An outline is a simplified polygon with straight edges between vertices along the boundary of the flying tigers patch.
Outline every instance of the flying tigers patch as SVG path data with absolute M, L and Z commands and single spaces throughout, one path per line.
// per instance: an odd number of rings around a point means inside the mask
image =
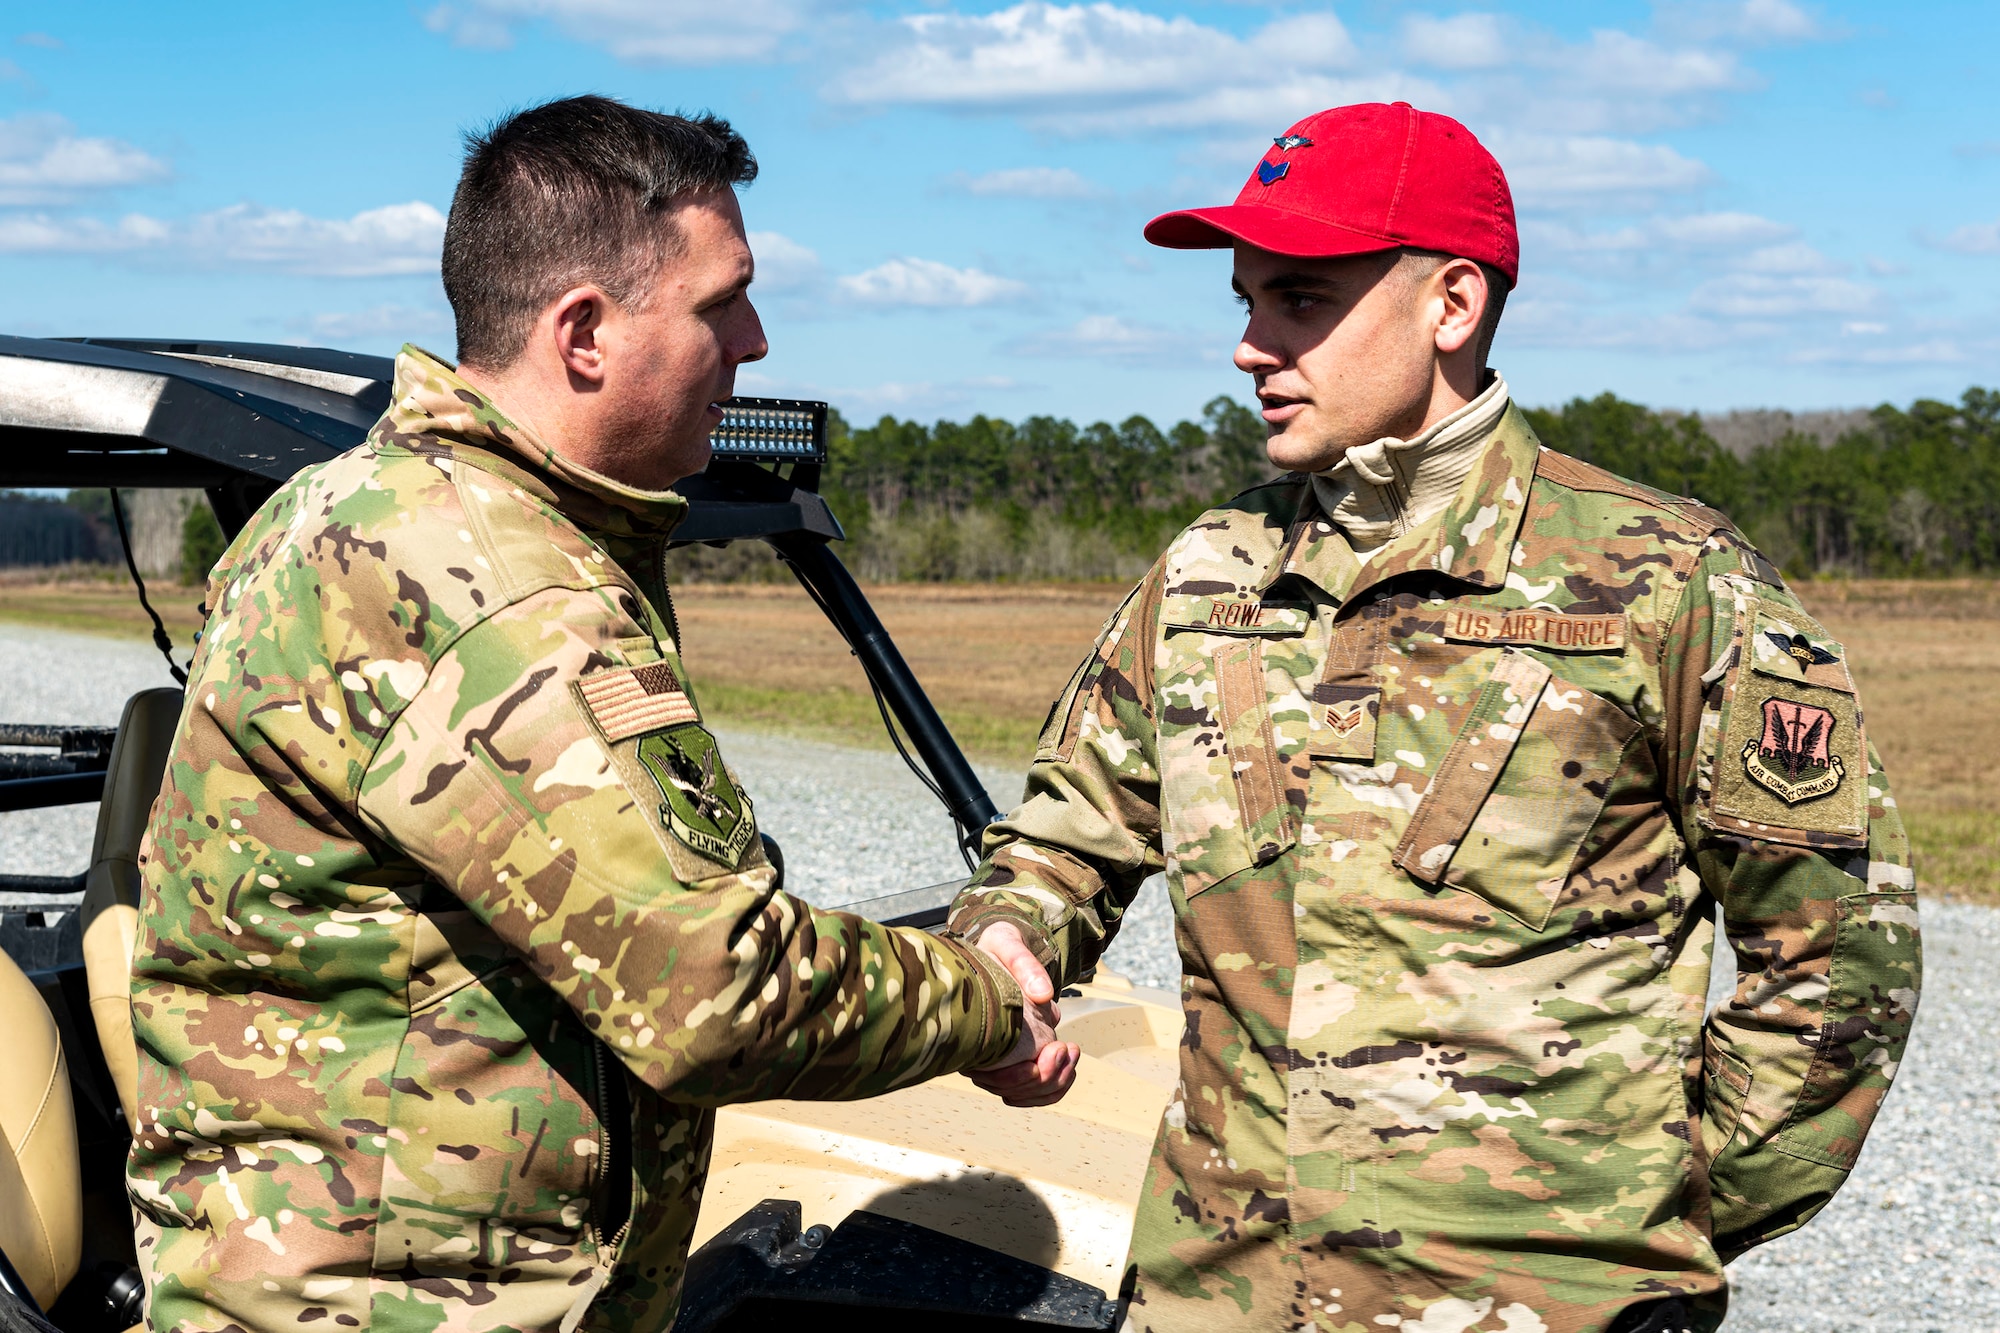
M 725 866 L 735 869 L 756 831 L 747 800 L 731 778 L 712 737 L 699 726 L 683 725 L 661 733 L 646 735 L 638 744 L 637 757 L 658 787 L 662 798 L 659 817 L 670 832 L 691 849 Z

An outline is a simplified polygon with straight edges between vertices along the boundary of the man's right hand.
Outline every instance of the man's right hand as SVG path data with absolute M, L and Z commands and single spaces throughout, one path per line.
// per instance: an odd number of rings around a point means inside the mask
M 1047 1106 L 1061 1099 L 1073 1083 L 1081 1051 L 1075 1044 L 1058 1040 L 1055 1030 L 1060 1019 L 1055 990 L 1045 968 L 1024 941 L 1017 927 L 1009 922 L 997 922 L 982 931 L 973 945 L 1006 966 L 1024 995 L 1023 1031 L 1014 1048 L 997 1064 L 967 1073 L 974 1083 L 1014 1107 Z

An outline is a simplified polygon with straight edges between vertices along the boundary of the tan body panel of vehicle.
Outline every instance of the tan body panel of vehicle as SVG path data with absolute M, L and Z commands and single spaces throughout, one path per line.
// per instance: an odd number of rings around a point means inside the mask
M 724 1108 L 717 1117 L 713 1157 L 694 1238 L 697 1248 L 764 1198 L 799 1202 L 805 1225 L 835 1226 L 857 1209 L 918 1224 L 1044 1267 L 1111 1292 L 1118 1288 L 1144 1174 L 1159 1122 L 1175 1086 L 1183 1018 L 1178 996 L 1134 985 L 1101 968 L 1097 979 L 1064 1000 L 1061 1034 L 1084 1052 L 1075 1085 L 1059 1105 L 1031 1110 L 1010 1108 L 956 1074 L 866 1101 L 846 1103 L 775 1101 Z

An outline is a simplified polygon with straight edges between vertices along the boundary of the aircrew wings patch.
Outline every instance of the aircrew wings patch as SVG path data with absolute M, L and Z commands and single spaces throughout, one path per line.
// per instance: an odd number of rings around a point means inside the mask
M 664 661 L 591 673 L 577 682 L 582 700 L 608 743 L 613 743 L 680 724 L 699 721 L 699 716 L 670 663 Z

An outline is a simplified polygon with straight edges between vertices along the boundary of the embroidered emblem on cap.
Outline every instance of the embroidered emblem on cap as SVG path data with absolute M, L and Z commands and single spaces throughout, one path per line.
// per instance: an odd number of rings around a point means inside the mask
M 1762 703 L 1763 725 L 1760 737 L 1745 744 L 1741 755 L 1749 778 L 1776 794 L 1789 806 L 1831 795 L 1845 778 L 1842 759 L 1830 751 L 1830 738 L 1838 719 L 1827 709 L 1789 699 L 1769 698 Z
M 578 681 L 579 694 L 594 720 L 610 744 L 679 724 L 699 721 L 699 716 L 669 662 L 658 662 L 631 668 L 594 673 Z
M 1766 630 L 1766 636 L 1778 649 L 1798 662 L 1802 668 L 1837 664 L 1839 660 L 1837 656 L 1813 645 L 1805 635 L 1796 633 L 1788 637 L 1782 633 Z
M 1257 176 L 1263 185 L 1270 186 L 1287 175 L 1290 165 L 1289 161 L 1269 162 L 1261 160 L 1256 169 Z
M 1274 145 L 1284 152 L 1296 148 L 1312 147 L 1313 141 L 1305 136 L 1292 134 L 1277 137 L 1273 141 Z

